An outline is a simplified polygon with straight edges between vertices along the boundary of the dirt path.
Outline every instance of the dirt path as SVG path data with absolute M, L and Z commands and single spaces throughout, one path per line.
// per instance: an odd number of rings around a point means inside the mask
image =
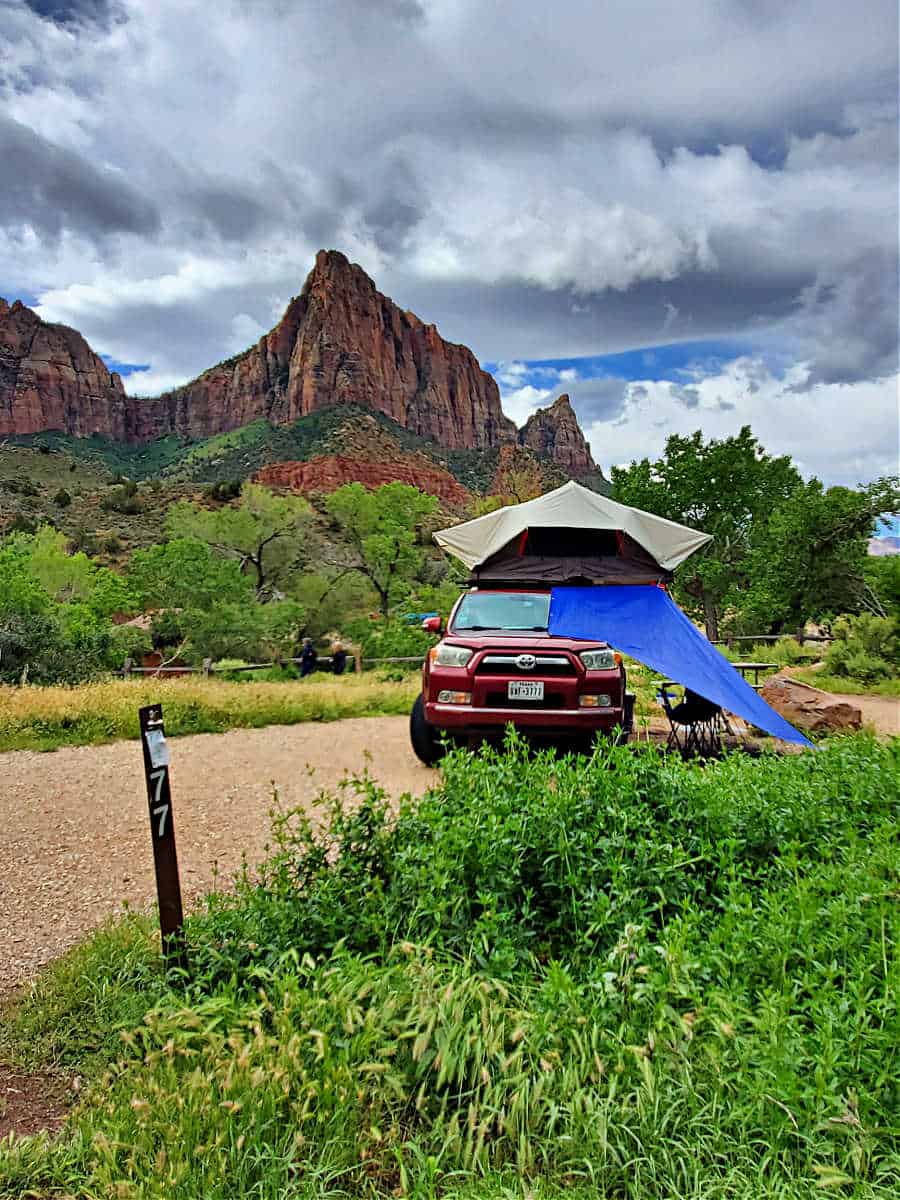
M 22 751 L 0 756 L 0 992 L 24 980 L 125 904 L 140 908 L 154 901 L 155 891 L 140 746 L 136 741 L 64 749 L 45 754 Z M 273 786 L 286 806 L 314 808 L 319 791 L 367 765 L 371 774 L 397 797 L 405 791 L 421 794 L 437 776 L 417 762 L 409 746 L 406 717 L 380 717 L 172 738 L 170 771 L 182 886 L 188 901 L 211 889 L 216 871 L 225 880 L 239 868 L 244 852 L 251 863 L 261 858 L 268 836 Z
M 900 734 L 900 698 L 875 695 L 848 695 L 832 693 L 835 699 L 842 700 L 860 709 L 864 725 L 872 725 L 878 734 L 895 735 Z

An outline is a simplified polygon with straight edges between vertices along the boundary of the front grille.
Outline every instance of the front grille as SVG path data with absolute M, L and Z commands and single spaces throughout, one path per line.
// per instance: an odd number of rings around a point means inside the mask
M 488 691 L 485 696 L 485 706 L 489 708 L 517 709 L 528 710 L 561 709 L 565 707 L 565 698 L 561 693 L 549 692 L 545 693 L 544 699 L 539 701 L 529 700 L 509 699 L 505 691 Z
M 525 669 L 519 667 L 516 661 L 518 654 L 486 654 L 475 667 L 475 674 L 508 677 L 566 677 L 573 678 L 577 676 L 577 670 L 570 659 L 562 655 L 535 655 L 535 664 L 533 668 Z

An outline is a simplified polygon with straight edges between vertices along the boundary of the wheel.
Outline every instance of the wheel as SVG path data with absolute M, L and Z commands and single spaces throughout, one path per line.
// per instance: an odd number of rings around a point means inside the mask
M 425 765 L 433 766 L 442 758 L 445 752 L 445 748 L 440 739 L 439 731 L 425 719 L 424 698 L 420 695 L 415 701 L 410 718 L 410 738 L 413 749 L 416 755 Z

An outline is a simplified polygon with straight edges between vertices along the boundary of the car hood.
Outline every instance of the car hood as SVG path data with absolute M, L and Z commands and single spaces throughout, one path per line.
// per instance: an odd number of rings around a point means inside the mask
M 526 647 L 530 651 L 556 651 L 567 649 L 575 652 L 596 647 L 606 647 L 608 643 L 597 640 L 587 640 L 538 634 L 527 631 L 520 631 L 504 633 L 466 632 L 449 632 L 443 640 L 481 649 L 506 649 Z

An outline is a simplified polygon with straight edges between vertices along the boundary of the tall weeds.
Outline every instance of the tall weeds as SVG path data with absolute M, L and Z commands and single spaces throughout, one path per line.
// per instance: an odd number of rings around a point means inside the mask
M 378 681 L 369 676 L 348 675 L 339 679 L 312 679 L 300 682 L 232 683 L 194 678 L 117 680 L 67 687 L 0 687 L 0 752 L 13 749 L 52 749 L 58 746 L 88 744 L 138 736 L 137 709 L 144 705 L 162 702 L 165 711 L 167 732 L 173 735 L 224 731 L 229 729 L 382 714 L 408 714 L 419 685 L 415 679 L 400 683 Z
M 122 946 L 112 936 L 78 952 L 7 1025 L 7 1043 L 66 1057 L 54 1030 L 82 1027 L 82 1039 L 105 1048 L 117 1023 L 124 1034 L 58 1142 L 24 1140 L 0 1150 L 0 1197 L 30 1188 L 101 1197 L 202 1197 L 451 1196 L 727 1200 L 836 1194 L 885 1200 L 900 1190 L 898 1137 L 900 1016 L 900 747 L 853 737 L 786 760 L 733 758 L 703 768 L 615 747 L 585 761 L 529 755 L 513 740 L 504 752 L 449 756 L 441 787 L 391 820 L 377 789 L 363 776 L 318 833 L 298 818 L 280 820 L 277 851 L 259 879 L 243 878 L 232 897 L 218 895 L 190 925 L 192 981 L 168 991 L 151 968 L 156 950 L 139 930 Z M 130 974 L 107 1022 L 97 998 L 128 962 Z M 143 996 L 148 1011 L 138 1026 L 129 999 Z M 92 985 L 77 984 L 80 964 L 90 966 Z

